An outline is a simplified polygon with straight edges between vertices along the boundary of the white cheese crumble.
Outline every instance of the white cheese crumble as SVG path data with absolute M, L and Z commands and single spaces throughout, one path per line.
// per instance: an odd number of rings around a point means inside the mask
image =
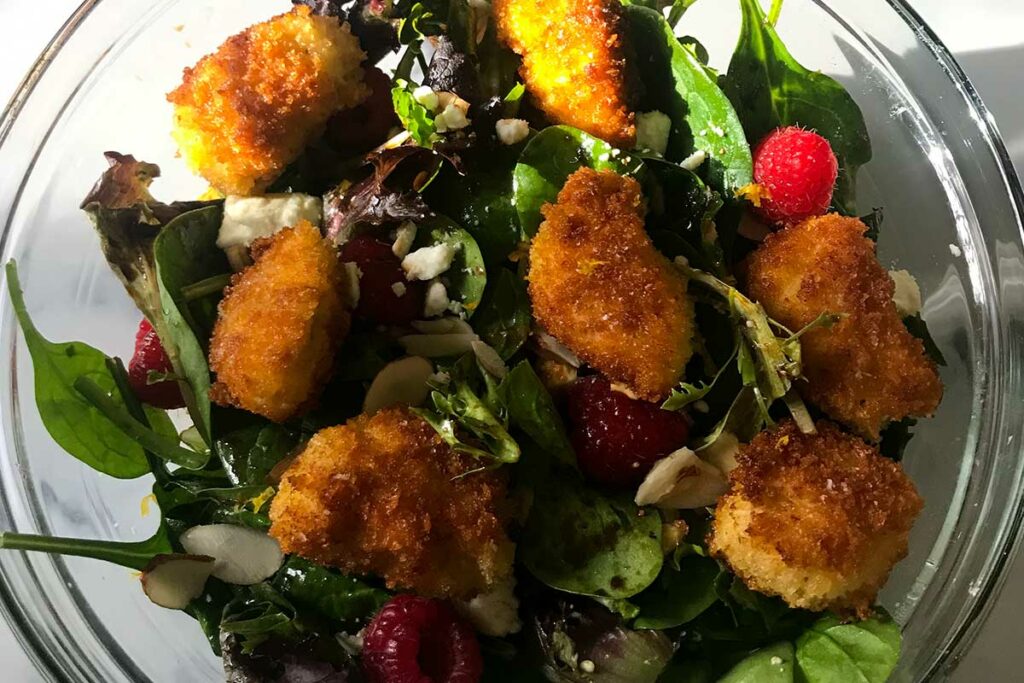
M 667 148 L 672 126 L 671 118 L 659 111 L 649 112 L 636 114 L 636 148 L 641 149 L 646 149 L 663 156 Z
M 362 273 L 355 262 L 343 262 L 344 296 L 344 300 L 348 304 L 349 308 L 354 309 L 358 304 L 360 296 L 360 280 Z
M 396 235 L 392 247 L 393 254 L 399 258 L 404 258 L 409 252 L 415 240 L 417 231 L 417 227 L 412 221 L 405 221 L 396 230 Z
M 917 315 L 922 309 L 922 298 L 919 286 L 913 275 L 906 270 L 890 270 L 889 274 L 894 284 L 893 301 L 898 311 L 902 317 Z
M 424 316 L 429 318 L 441 315 L 448 310 L 449 300 L 445 285 L 438 280 L 434 280 L 429 284 L 425 295 L 424 312 Z
M 464 110 L 455 103 L 452 103 L 445 106 L 443 110 L 437 114 L 434 120 L 436 130 L 440 133 L 462 129 L 469 125 L 469 120 Z
M 396 297 L 401 297 L 405 295 L 407 288 L 405 284 L 401 282 L 396 282 L 392 284 L 391 288 L 394 293 Z
M 518 614 L 519 602 L 514 592 L 515 584 L 514 578 L 510 578 L 495 585 L 489 592 L 481 594 L 469 601 L 457 601 L 456 608 L 477 630 L 485 635 L 499 637 L 518 632 L 522 626 Z
M 431 88 L 425 85 L 421 85 L 413 90 L 412 96 L 414 100 L 432 112 L 438 108 L 439 100 L 437 93 Z
M 224 203 L 223 217 L 216 244 L 222 249 L 237 246 L 248 247 L 255 239 L 271 236 L 283 228 L 294 226 L 302 220 L 306 220 L 316 225 L 320 224 L 322 213 L 322 202 L 320 198 L 303 194 L 274 194 L 257 197 L 227 196 Z
M 684 170 L 694 171 L 705 162 L 707 155 L 704 150 L 697 150 L 679 163 Z
M 450 267 L 455 255 L 455 249 L 452 245 L 445 243 L 440 243 L 435 245 L 418 249 L 406 255 L 403 259 L 401 265 L 408 280 L 430 280 L 447 271 Z
M 961 249 L 956 245 L 951 243 L 949 246 L 949 250 L 953 257 L 958 258 L 962 255 Z
M 501 143 L 507 145 L 513 145 L 527 138 L 529 134 L 529 125 L 525 120 L 516 118 L 506 118 L 497 120 L 495 126 L 497 136 Z

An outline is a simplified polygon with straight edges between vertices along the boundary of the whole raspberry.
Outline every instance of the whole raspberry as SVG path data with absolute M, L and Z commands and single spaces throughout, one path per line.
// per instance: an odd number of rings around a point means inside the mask
M 369 683 L 476 683 L 482 679 L 483 663 L 476 637 L 471 627 L 459 618 L 449 604 L 440 600 L 410 595 L 398 595 L 385 604 L 369 624 L 363 639 L 362 667 Z
M 605 485 L 621 488 L 633 488 L 641 483 L 656 461 L 685 445 L 689 434 L 689 422 L 681 413 L 664 410 L 652 403 L 633 399 L 620 392 L 612 390 L 609 382 L 602 377 L 592 376 L 576 380 L 569 388 L 568 403 L 572 440 L 581 470 L 590 478 Z
M 407 281 L 399 259 L 392 251 L 391 245 L 368 235 L 359 235 L 346 242 L 342 248 L 340 257 L 342 261 L 356 263 L 361 273 L 359 284 L 359 299 L 355 312 L 355 316 L 382 324 L 405 324 L 423 317 L 425 292 L 424 283 L 419 281 Z
M 149 378 L 150 373 L 171 373 L 173 369 L 169 358 L 154 329 L 148 320 L 144 318 L 140 323 L 136 336 L 135 349 L 128 368 L 129 382 L 139 400 L 155 407 L 166 409 L 180 408 L 185 405 L 178 383 L 174 380 L 166 380 L 150 383 Z
M 754 152 L 754 179 L 766 194 L 755 210 L 761 218 L 771 223 L 793 223 L 812 216 L 824 214 L 829 208 L 838 171 L 838 162 L 827 140 L 816 133 L 793 126 L 775 129 L 760 142 Z

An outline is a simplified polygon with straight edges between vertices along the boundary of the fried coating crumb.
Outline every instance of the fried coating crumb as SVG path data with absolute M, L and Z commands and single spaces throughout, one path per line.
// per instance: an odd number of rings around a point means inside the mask
M 570 176 L 554 204 L 542 208 L 545 218 L 530 248 L 529 292 L 537 320 L 550 333 L 588 363 L 641 398 L 654 402 L 666 396 L 679 378 L 692 353 L 693 311 L 685 279 L 654 247 L 644 228 L 641 190 L 636 180 L 584 167 Z
M 635 114 L 627 105 L 626 62 L 623 43 L 625 28 L 619 0 L 495 0 L 494 9 L 500 39 L 523 57 L 522 75 L 528 91 L 553 122 L 568 124 L 625 149 L 634 148 L 636 140 Z
M 942 398 L 942 386 L 934 363 L 926 354 L 922 342 L 908 333 L 893 302 L 894 283 L 875 256 L 875 244 L 863 234 L 867 227 L 860 220 L 831 214 L 811 219 L 768 236 L 749 259 L 747 277 L 748 293 L 760 302 L 772 318 L 797 331 L 824 312 L 841 313 L 846 317 L 829 329 L 814 329 L 801 338 L 807 398 L 830 416 L 875 441 L 886 423 L 907 417 L 932 415 Z
M 339 25 L 335 18 L 311 15 L 308 7 L 300 6 L 287 13 L 253 26 L 225 41 L 216 52 L 201 59 L 194 67 L 185 69 L 182 85 L 167 95 L 175 110 L 173 135 L 188 166 L 225 194 L 244 195 L 259 194 L 321 133 L 331 114 L 361 103 L 369 94 L 360 64 L 365 56 L 346 25 Z
M 504 502 L 505 483 L 496 470 L 463 475 L 479 463 L 447 446 L 427 423 L 404 407 L 383 409 L 372 416 L 361 415 L 342 426 L 327 428 L 317 433 L 287 471 L 270 509 L 271 533 L 285 551 L 356 574 L 370 574 L 382 577 L 390 588 L 412 590 L 421 595 L 469 599 L 510 577 L 514 548 L 504 530 L 500 509 Z
M 759 435 L 742 448 L 737 457 L 739 465 L 730 475 L 731 490 L 719 500 L 708 542 L 712 555 L 726 563 L 750 588 L 766 594 L 779 596 L 791 606 L 817 611 L 829 609 L 863 618 L 869 616 L 877 593 L 886 580 L 893 565 L 906 555 L 909 531 L 923 504 L 914 486 L 898 464 L 880 455 L 876 449 L 825 420 L 817 422 L 817 434 L 803 434 L 791 419 Z
M 254 264 L 234 276 L 221 303 L 211 341 L 209 360 L 217 379 L 210 391 L 211 398 L 218 404 L 236 406 L 281 423 L 313 406 L 330 375 L 335 355 L 348 331 L 350 316 L 344 305 L 344 284 L 341 267 L 333 247 L 320 236 L 319 230 L 307 221 L 301 221 L 296 227 L 280 231 L 271 237 L 258 240 L 252 246 Z

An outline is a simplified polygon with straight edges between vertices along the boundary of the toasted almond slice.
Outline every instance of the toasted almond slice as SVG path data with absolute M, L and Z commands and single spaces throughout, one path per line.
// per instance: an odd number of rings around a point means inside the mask
M 472 328 L 465 320 L 452 316 L 437 319 L 413 321 L 410 325 L 417 331 L 424 334 L 475 334 Z
M 501 357 L 494 348 L 482 341 L 472 341 L 471 347 L 480 364 L 486 371 L 499 380 L 504 378 L 508 374 L 508 369 Z
M 436 358 L 454 356 L 459 356 L 472 350 L 472 342 L 480 340 L 476 334 L 431 334 L 429 335 L 410 335 L 401 337 L 399 341 L 408 354 L 428 358 Z
M 216 560 L 212 573 L 214 577 L 231 584 L 240 585 L 256 584 L 274 574 L 284 562 L 284 555 L 276 540 L 266 534 L 251 528 L 229 524 L 212 524 L 192 527 L 181 535 L 180 541 L 185 550 L 192 554 L 211 556 Z
M 715 467 L 703 461 L 690 449 L 682 448 L 657 462 L 637 490 L 635 501 L 638 505 L 653 505 L 668 509 L 692 509 L 714 505 L 719 497 L 725 493 L 728 487 L 725 476 Z
M 213 572 L 215 564 L 214 558 L 206 555 L 176 554 L 161 554 L 154 557 L 145 568 L 140 576 L 143 591 L 151 601 L 160 606 L 171 609 L 184 609 L 193 600 L 202 594 L 207 580 Z
M 409 356 L 389 363 L 377 373 L 368 390 L 363 405 L 363 413 L 372 414 L 385 407 L 398 404 L 412 406 L 418 406 L 423 403 L 430 391 L 428 380 L 434 372 L 433 364 L 427 359 L 417 356 Z

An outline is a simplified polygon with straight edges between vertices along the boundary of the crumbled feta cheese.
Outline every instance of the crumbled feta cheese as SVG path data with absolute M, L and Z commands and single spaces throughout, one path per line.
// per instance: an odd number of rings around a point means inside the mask
M 393 254 L 401 259 L 408 255 L 416 236 L 417 231 L 417 227 L 412 221 L 405 221 L 396 230 L 396 234 L 392 249 Z
M 774 666 L 778 666 L 782 664 L 783 662 L 782 658 L 777 656 L 774 656 L 770 658 L 770 663 Z
M 682 448 L 656 462 L 636 492 L 635 501 L 637 505 L 654 505 L 669 509 L 693 509 L 714 505 L 719 497 L 727 491 L 728 485 L 725 477 L 719 469 L 703 461 L 689 448 Z
M 499 637 L 518 632 L 522 626 L 518 614 L 519 602 L 514 592 L 515 584 L 514 577 L 510 578 L 495 585 L 489 592 L 481 594 L 469 601 L 457 601 L 456 608 L 477 630 L 485 635 Z
M 719 137 L 723 137 L 727 134 L 723 128 L 713 124 L 712 123 L 709 127 L 712 132 Z
M 349 308 L 354 309 L 358 304 L 360 296 L 360 280 L 362 273 L 355 262 L 344 262 L 343 264 L 344 299 Z
M 435 126 L 437 131 L 443 133 L 452 130 L 459 130 L 469 126 L 469 120 L 466 115 L 466 112 L 454 103 L 447 105 L 434 119 Z
M 434 280 L 429 284 L 425 295 L 424 312 L 424 316 L 428 318 L 438 316 L 447 311 L 449 303 L 446 289 L 444 284 L 438 280 Z
M 497 136 L 501 143 L 507 145 L 513 145 L 525 139 L 529 134 L 529 125 L 525 120 L 516 118 L 505 118 L 497 121 L 495 125 Z
M 445 243 L 440 243 L 435 245 L 418 249 L 406 255 L 403 259 L 401 265 L 408 280 L 430 280 L 447 271 L 450 267 L 455 255 L 455 249 L 452 245 Z
M 684 170 L 694 171 L 701 165 L 703 164 L 707 157 L 705 150 L 697 150 L 679 163 Z
M 282 228 L 294 226 L 302 220 L 306 220 L 316 225 L 320 224 L 322 213 L 322 202 L 320 198 L 303 194 L 293 193 L 291 194 L 274 194 L 257 197 L 228 196 L 224 202 L 223 216 L 216 243 L 218 247 L 225 250 L 233 246 L 247 247 L 256 239 L 273 235 Z
M 961 249 L 956 245 L 951 243 L 949 246 L 949 250 L 953 257 L 958 258 L 962 255 Z
M 432 112 L 437 110 L 439 102 L 438 94 L 431 88 L 425 85 L 421 85 L 413 90 L 412 96 L 414 100 Z
M 902 317 L 912 316 L 918 314 L 922 307 L 922 298 L 919 286 L 913 275 L 906 270 L 892 270 L 888 272 L 894 284 L 893 301 L 898 311 Z
M 667 148 L 672 125 L 671 119 L 659 110 L 636 114 L 636 148 L 641 149 L 646 149 L 663 156 Z
M 406 285 L 401 282 L 396 282 L 392 284 L 391 288 L 394 293 L 396 297 L 402 297 L 406 293 L 407 289 Z
M 595 664 L 592 660 L 587 659 L 580 661 L 579 666 L 580 670 L 585 673 L 589 674 L 595 672 L 596 668 Z

